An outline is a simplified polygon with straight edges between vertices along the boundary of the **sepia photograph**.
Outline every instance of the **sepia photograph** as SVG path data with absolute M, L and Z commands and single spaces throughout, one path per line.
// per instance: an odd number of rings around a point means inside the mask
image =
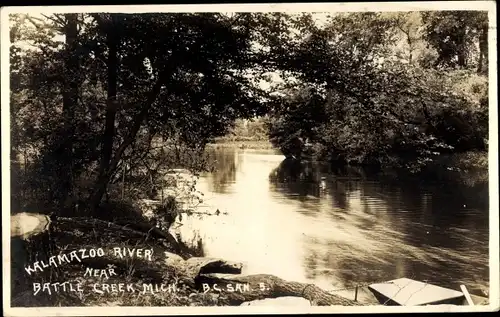
M 334 3 L 17 7 L 3 7 L 1 13 L 3 298 L 6 316 L 103 316 L 197 314 L 499 311 L 499 290 L 496 2 L 490 1 L 433 2 Z

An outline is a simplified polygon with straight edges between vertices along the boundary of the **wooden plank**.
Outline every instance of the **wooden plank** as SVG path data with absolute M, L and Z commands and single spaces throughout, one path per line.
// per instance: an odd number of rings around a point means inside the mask
M 404 306 L 410 306 L 425 305 L 440 304 L 457 303 L 463 300 L 464 294 L 461 292 L 441 287 L 434 285 L 413 280 L 406 278 L 402 278 L 390 281 L 371 285 L 368 288 L 378 297 L 382 304 L 394 304 Z
M 465 285 L 460 285 L 460 287 L 467 301 L 468 305 L 473 306 L 474 306 L 474 303 Z

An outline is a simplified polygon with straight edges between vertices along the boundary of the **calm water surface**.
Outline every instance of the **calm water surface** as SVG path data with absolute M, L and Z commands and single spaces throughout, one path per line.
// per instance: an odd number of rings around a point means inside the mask
M 303 164 L 285 161 L 283 156 L 270 151 L 234 150 L 215 150 L 213 156 L 217 170 L 200 178 L 198 189 L 205 193 L 205 200 L 199 211 L 221 210 L 220 216 L 184 218 L 180 236 L 185 240 L 202 238 L 204 252 L 208 256 L 243 262 L 245 266 L 245 273 L 270 273 L 289 280 L 314 283 L 328 290 L 345 289 L 357 284 L 387 281 L 396 278 L 407 277 L 459 290 L 459 284 L 466 284 L 470 292 L 479 295 L 489 287 L 488 254 L 488 198 L 487 185 L 471 188 L 455 184 L 418 185 L 407 181 L 383 181 L 378 177 L 369 177 L 360 172 L 337 171 L 312 164 Z M 354 291 L 349 289 L 338 292 L 346 294 Z

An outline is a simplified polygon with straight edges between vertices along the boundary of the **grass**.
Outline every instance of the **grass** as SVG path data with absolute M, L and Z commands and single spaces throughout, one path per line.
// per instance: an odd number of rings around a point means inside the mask
M 33 276 L 28 278 L 14 275 L 13 278 L 18 281 L 24 279 L 20 286 L 12 292 L 12 307 L 64 307 L 87 306 L 169 306 L 173 307 L 180 306 L 214 306 L 218 304 L 217 297 L 201 293 L 196 289 L 189 287 L 181 287 L 178 277 L 171 272 L 166 267 L 161 278 L 144 275 L 140 268 L 153 264 L 149 262 L 136 260 L 125 259 L 120 263 L 120 268 L 114 268 L 118 276 L 102 277 L 84 277 L 86 265 L 78 263 L 72 263 L 60 268 L 51 268 L 43 272 L 38 272 Z M 35 297 L 31 285 L 35 283 L 58 283 L 67 282 L 74 285 L 81 285 L 82 292 L 62 291 L 49 293 L 40 291 Z M 135 292 L 129 291 L 122 292 L 114 291 L 102 293 L 95 292 L 93 286 L 97 284 L 132 284 Z M 153 292 L 144 292 L 143 284 L 153 284 L 176 285 L 178 289 Z M 105 241 L 99 244 L 94 242 L 84 247 L 88 249 L 102 247 Z M 148 248 L 148 246 L 139 242 L 136 247 Z M 17 267 L 17 273 L 22 275 L 21 268 Z M 154 264 L 161 267 L 161 259 Z M 122 246 L 130 247 L 129 243 Z M 101 286 L 97 288 L 102 291 Z
M 12 274 L 11 307 L 64 307 L 87 306 L 211 306 L 218 305 L 218 297 L 210 294 L 202 294 L 192 284 L 181 288 L 182 283 L 171 267 L 165 265 L 163 251 L 174 252 L 169 245 L 147 238 L 145 239 L 114 228 L 89 226 L 84 224 L 83 220 L 73 220 L 60 218 L 52 228 L 48 235 L 44 234 L 27 241 L 18 238 L 13 241 L 13 260 L 11 264 Z M 104 248 L 106 256 L 87 260 L 81 263 L 75 260 L 56 267 L 50 266 L 42 272 L 36 272 L 29 276 L 24 269 L 24 265 L 30 265 L 39 260 L 46 261 L 51 256 L 63 253 L 68 254 L 71 250 L 88 249 L 97 249 Z M 33 283 L 62 283 L 67 282 L 75 285 L 80 284 L 83 292 L 40 292 L 34 296 Z M 113 247 L 147 249 L 153 249 L 153 261 L 125 257 L 121 259 L 111 256 Z M 127 202 L 121 202 L 113 208 L 101 208 L 98 218 L 108 221 L 116 216 L 117 208 L 134 222 L 139 222 L 141 216 L 133 211 L 133 207 L 127 206 Z M 134 284 L 135 292 L 125 292 L 113 291 L 102 294 L 93 291 L 94 283 L 105 284 Z M 90 277 L 85 275 L 87 266 L 99 269 L 114 268 L 116 276 Z M 143 293 L 143 284 L 179 285 L 176 290 Z M 189 253 L 199 257 L 196 250 L 190 250 Z
M 12 299 L 12 307 L 66 307 L 89 306 L 165 306 L 169 307 L 192 306 L 218 306 L 218 297 L 216 293 L 206 294 L 193 289 L 183 289 L 179 287 L 176 291 L 143 292 L 142 284 L 159 284 L 132 276 L 121 276 L 104 280 L 96 278 L 82 278 L 82 271 L 73 269 L 66 272 L 64 280 L 74 285 L 80 284 L 84 292 L 52 292 L 52 295 L 45 292 L 41 292 L 34 296 L 32 290 L 26 290 L 13 294 Z M 93 291 L 93 285 L 96 283 L 101 284 L 133 284 L 135 292 L 106 292 L 102 294 Z M 162 281 L 162 284 L 169 285 L 175 284 L 175 279 Z M 50 283 L 56 281 L 44 281 Z M 97 288 L 101 291 L 101 285 Z

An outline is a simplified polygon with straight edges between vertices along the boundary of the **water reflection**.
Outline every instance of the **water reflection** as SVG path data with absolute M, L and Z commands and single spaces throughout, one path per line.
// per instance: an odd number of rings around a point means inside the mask
M 238 157 L 236 154 L 236 149 L 230 149 L 218 150 L 213 149 L 209 151 L 209 155 L 213 168 L 213 172 L 206 176 L 209 180 L 209 191 L 217 193 L 225 193 L 230 185 L 235 182 L 236 178 L 236 171 L 239 166 L 239 162 Z
M 317 164 L 283 160 L 282 156 L 244 151 L 225 151 L 217 153 L 219 170 L 202 178 L 200 190 L 205 191 L 209 207 L 229 212 L 227 216 L 200 219 L 188 219 L 183 234 L 188 236 L 193 228 L 203 236 L 203 247 L 206 255 L 244 262 L 248 273 L 269 273 L 293 280 L 315 283 L 328 289 L 345 287 L 352 284 L 377 282 L 403 277 L 408 277 L 447 287 L 458 289 L 460 284 L 465 284 L 471 292 L 481 294 L 480 289 L 488 288 L 488 210 L 484 202 L 486 186 L 469 188 L 453 183 L 426 185 L 405 181 L 385 181 L 383 176 L 371 174 L 358 169 L 335 169 Z

